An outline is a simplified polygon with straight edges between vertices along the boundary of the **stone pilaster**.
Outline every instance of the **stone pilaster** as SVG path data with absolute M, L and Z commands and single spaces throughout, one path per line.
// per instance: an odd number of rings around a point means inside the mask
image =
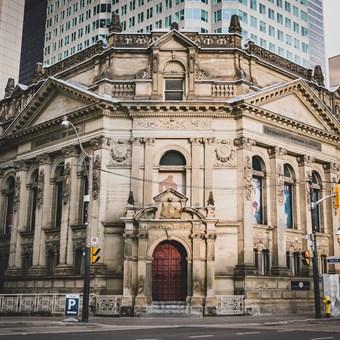
M 9 262 L 9 267 L 6 272 L 6 274 L 10 275 L 21 274 L 21 241 L 20 232 L 25 230 L 27 222 L 28 210 L 27 191 L 26 187 L 27 183 L 27 177 L 29 168 L 24 161 L 20 161 L 15 164 L 16 172 L 15 186 L 14 205 L 14 221 L 13 226 L 11 230 L 10 247 Z
M 277 147 L 270 147 L 268 151 L 270 159 L 270 167 L 272 170 L 272 174 L 269 179 L 269 184 L 271 195 L 270 203 L 271 205 L 271 224 L 273 227 L 272 233 L 273 237 L 272 256 L 272 264 L 271 273 L 274 275 L 282 275 L 284 276 L 290 274 L 286 264 L 286 237 L 284 221 L 285 217 L 284 194 L 284 158 L 287 153 L 285 149 Z
M 46 256 L 45 233 L 42 231 L 49 226 L 49 222 L 52 213 L 51 209 L 50 194 L 51 188 L 49 175 L 51 172 L 51 166 L 52 162 L 48 154 L 43 154 L 37 157 L 39 164 L 38 185 L 37 196 L 37 200 L 36 223 L 34 231 L 32 266 L 29 270 L 29 274 L 36 275 L 41 275 L 45 273 Z
M 237 158 L 238 172 L 237 187 L 243 188 L 243 195 L 238 195 L 238 202 L 239 210 L 238 219 L 240 222 L 240 226 L 238 238 L 238 263 L 235 269 L 235 275 L 243 276 L 246 275 L 254 275 L 256 270 L 254 263 L 253 238 L 253 208 L 254 188 L 252 182 L 252 151 L 256 141 L 244 137 L 240 137 L 234 140 L 234 144 L 237 149 Z
M 300 213 L 301 219 L 301 225 L 303 226 L 303 230 L 302 230 L 304 234 L 312 234 L 311 206 L 310 197 L 310 190 L 309 185 L 307 182 L 309 178 L 312 174 L 312 163 L 314 162 L 314 158 L 308 155 L 302 155 L 297 157 L 298 167 L 299 165 L 300 189 L 300 196 L 299 198 L 301 206 Z M 302 269 L 302 273 L 305 275 L 311 275 L 311 269 L 305 266 Z M 302 244 L 302 250 L 308 250 L 308 241 L 303 239 Z
M 143 153 L 143 142 L 144 142 L 143 138 L 134 138 L 132 142 L 132 160 L 131 177 L 132 175 L 131 182 L 131 191 L 133 192 L 135 200 L 136 200 L 136 205 L 139 206 L 142 204 L 142 191 L 143 193 L 141 181 L 137 180 L 140 176 L 140 171 Z
M 191 153 L 192 157 L 192 169 L 191 190 L 192 206 L 203 206 L 203 193 L 201 188 L 203 187 L 202 183 L 200 179 L 200 156 L 202 152 L 202 144 L 203 140 L 202 138 L 198 138 L 194 137 L 196 138 L 190 138 L 190 140 L 192 147 Z
M 153 161 L 153 157 L 155 138 L 145 138 L 145 158 L 144 163 L 145 161 L 144 188 L 144 205 L 148 205 L 152 204 L 153 200 L 152 199 L 152 189 Z
M 204 166 L 205 171 L 204 174 L 204 180 L 205 186 L 204 184 L 205 189 L 203 201 L 206 203 L 209 197 L 209 193 L 213 190 L 213 170 L 214 154 L 215 138 L 205 138 L 203 139 L 205 147 Z

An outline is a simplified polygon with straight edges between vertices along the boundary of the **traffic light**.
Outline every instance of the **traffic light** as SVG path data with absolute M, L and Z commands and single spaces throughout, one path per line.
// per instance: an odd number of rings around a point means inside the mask
M 90 256 L 90 263 L 93 264 L 98 262 L 100 258 L 100 256 L 98 256 L 99 253 L 101 249 L 96 247 L 91 247 Z
M 310 264 L 310 253 L 309 251 L 306 251 L 302 252 L 302 257 L 303 255 L 302 261 L 304 265 L 309 266 Z
M 334 196 L 334 208 L 339 209 L 339 214 L 340 212 L 340 184 L 336 184 L 334 190 L 334 194 L 337 196 Z

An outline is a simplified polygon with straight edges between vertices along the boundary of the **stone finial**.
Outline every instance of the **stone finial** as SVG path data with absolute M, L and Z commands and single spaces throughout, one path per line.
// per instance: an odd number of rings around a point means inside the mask
M 231 17 L 230 25 L 228 30 L 230 34 L 231 33 L 236 33 L 241 35 L 242 31 L 239 18 L 237 14 L 233 14 Z
M 177 22 L 172 22 L 170 28 L 170 30 L 177 30 L 178 31 L 179 30 L 179 26 Z
M 316 65 L 314 69 L 314 75 L 313 77 L 315 81 L 316 81 L 319 86 L 324 86 L 324 78 L 321 66 L 320 65 Z
M 109 33 L 116 32 L 122 32 L 121 24 L 120 21 L 120 17 L 118 13 L 114 12 L 112 13 L 111 22 L 109 28 Z
M 214 206 L 215 202 L 214 200 L 212 191 L 210 191 L 209 193 L 208 202 L 207 200 L 208 205 L 210 205 Z
M 133 193 L 134 192 L 130 191 L 127 203 L 130 205 L 134 205 L 135 203 Z
M 12 95 L 10 94 L 12 94 L 15 87 L 15 83 L 14 78 L 8 78 L 7 84 L 5 88 L 5 97 L 8 97 Z
M 32 83 L 35 83 L 44 78 L 44 71 L 42 63 L 38 62 L 35 66 L 34 73 L 32 80 Z

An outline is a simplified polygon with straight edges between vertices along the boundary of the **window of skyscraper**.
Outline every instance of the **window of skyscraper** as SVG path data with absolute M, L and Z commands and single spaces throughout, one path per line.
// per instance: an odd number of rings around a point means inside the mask
M 246 12 L 239 10 L 239 17 L 242 22 L 247 23 L 248 23 L 248 14 Z
M 257 0 L 250 0 L 250 8 L 256 11 L 257 9 Z
M 278 7 L 282 8 L 283 6 L 283 0 L 276 0 L 276 3 Z
M 250 18 L 250 23 L 252 27 L 257 28 L 257 18 L 256 18 L 252 16 Z
M 291 11 L 291 4 L 287 1 L 285 1 L 285 10 L 290 13 Z
M 221 10 L 217 10 L 219 11 L 214 12 L 214 22 L 216 22 L 221 21 L 222 17 L 222 13 Z
M 164 5 L 165 9 L 166 10 L 172 8 L 172 0 L 165 0 L 165 7 Z
M 201 10 L 201 20 L 205 22 L 208 22 L 208 12 L 204 10 Z
M 273 37 L 275 37 L 275 27 L 274 27 L 270 25 L 269 24 L 268 30 L 269 28 L 269 35 Z
M 275 20 L 275 11 L 273 9 L 269 8 L 268 11 L 268 17 L 273 20 Z
M 260 21 L 260 31 L 266 33 L 266 23 L 262 21 Z
M 156 14 L 162 13 L 162 3 L 158 3 L 160 4 L 157 4 L 155 8 L 156 10 Z
M 260 3 L 259 6 L 259 12 L 262 14 L 266 14 L 266 6 L 265 5 Z
M 184 9 L 181 10 L 175 13 L 174 17 L 174 21 L 177 22 L 184 20 Z
M 279 13 L 277 13 L 277 23 L 282 24 L 283 24 L 283 15 Z
M 285 20 L 285 27 L 291 29 L 291 19 L 290 19 L 286 17 Z

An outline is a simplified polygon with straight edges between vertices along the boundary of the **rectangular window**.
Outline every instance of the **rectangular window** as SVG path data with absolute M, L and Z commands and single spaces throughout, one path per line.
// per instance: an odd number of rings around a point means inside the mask
M 137 21 L 138 23 L 142 23 L 144 19 L 144 13 L 142 12 L 140 13 L 139 13 L 137 17 Z
M 157 28 L 162 28 L 162 20 L 158 20 L 160 21 L 156 21 L 155 26 Z
M 214 13 L 214 22 L 216 22 L 221 21 L 222 17 L 222 12 L 223 11 L 219 10 L 215 12 Z
M 271 43 L 269 43 L 269 50 L 274 53 L 276 53 L 276 48 L 275 44 Z
M 201 20 L 205 22 L 208 22 L 208 12 L 204 10 L 201 9 Z
M 275 11 L 273 9 L 269 8 L 268 11 L 268 15 L 269 19 L 274 20 L 275 20 Z
M 184 9 L 181 10 L 175 13 L 174 18 L 175 22 L 179 22 L 183 20 L 184 20 Z
M 135 9 L 136 5 L 135 0 L 134 0 L 130 2 L 129 7 L 130 11 L 136 10 Z
M 256 11 L 257 11 L 257 0 L 250 0 L 250 8 Z
M 156 14 L 158 14 L 162 13 L 162 3 L 158 3 L 160 4 L 157 4 L 155 8 L 156 12 Z
M 284 39 L 284 35 L 282 31 L 281 30 L 277 30 L 277 39 L 281 41 L 285 40 Z
M 144 0 L 138 0 L 138 7 L 140 7 L 144 5 Z
M 265 5 L 260 3 L 259 6 L 259 10 L 260 14 L 266 14 L 266 6 Z
M 284 49 L 280 47 L 278 47 L 278 54 L 283 57 L 284 55 Z
M 147 33 L 152 31 L 152 25 L 148 25 L 147 27 L 146 25 L 146 31 Z
M 300 29 L 299 24 L 295 22 L 293 22 L 293 28 L 294 32 L 299 33 Z
M 131 17 L 130 19 L 129 17 L 129 28 L 131 28 L 135 26 L 135 17 Z
M 266 33 L 266 23 L 260 20 L 260 31 Z
M 166 17 L 165 20 L 165 28 L 169 27 L 171 25 L 172 21 L 172 16 L 170 15 Z
M 308 14 L 305 12 L 301 10 L 301 19 L 305 21 L 306 22 L 308 22 Z
M 302 51 L 305 53 L 309 53 L 309 45 L 303 42 L 302 43 Z
M 127 14 L 127 5 L 125 5 L 121 7 L 121 16 L 123 16 Z
M 290 19 L 286 17 L 285 20 L 285 27 L 289 29 L 291 29 L 291 20 Z
M 308 36 L 308 29 L 302 26 L 301 27 L 301 32 L 302 36 Z
M 299 11 L 297 7 L 295 6 L 293 6 L 293 15 L 298 17 L 299 15 Z
M 279 13 L 277 13 L 277 21 L 279 24 L 283 24 L 283 15 Z
M 269 28 L 269 35 L 273 37 L 275 37 L 275 27 L 274 27 L 270 25 L 269 24 L 268 30 Z
M 292 185 L 288 184 L 285 183 L 284 188 L 284 201 L 285 217 L 284 226 L 287 228 L 292 228 L 293 226 L 293 221 L 292 202 Z
M 172 8 L 172 0 L 165 0 L 164 8 L 165 7 L 164 9 L 166 10 Z
M 251 19 L 250 22 L 251 26 L 255 28 L 257 28 L 257 18 L 253 17 L 252 15 L 250 18 Z
M 276 0 L 276 3 L 278 7 L 282 8 L 283 6 L 283 0 Z
M 153 16 L 153 8 L 149 8 L 148 10 L 147 8 L 146 14 L 146 18 L 149 19 Z
M 166 79 L 165 82 L 165 100 L 182 100 L 183 98 L 183 79 Z
M 265 39 L 261 38 L 260 39 L 260 46 L 266 49 L 267 47 L 267 41 Z
M 289 14 L 291 11 L 291 4 L 287 1 L 285 1 L 285 9 Z
M 256 45 L 257 43 L 257 36 L 251 33 L 251 41 L 253 41 Z

